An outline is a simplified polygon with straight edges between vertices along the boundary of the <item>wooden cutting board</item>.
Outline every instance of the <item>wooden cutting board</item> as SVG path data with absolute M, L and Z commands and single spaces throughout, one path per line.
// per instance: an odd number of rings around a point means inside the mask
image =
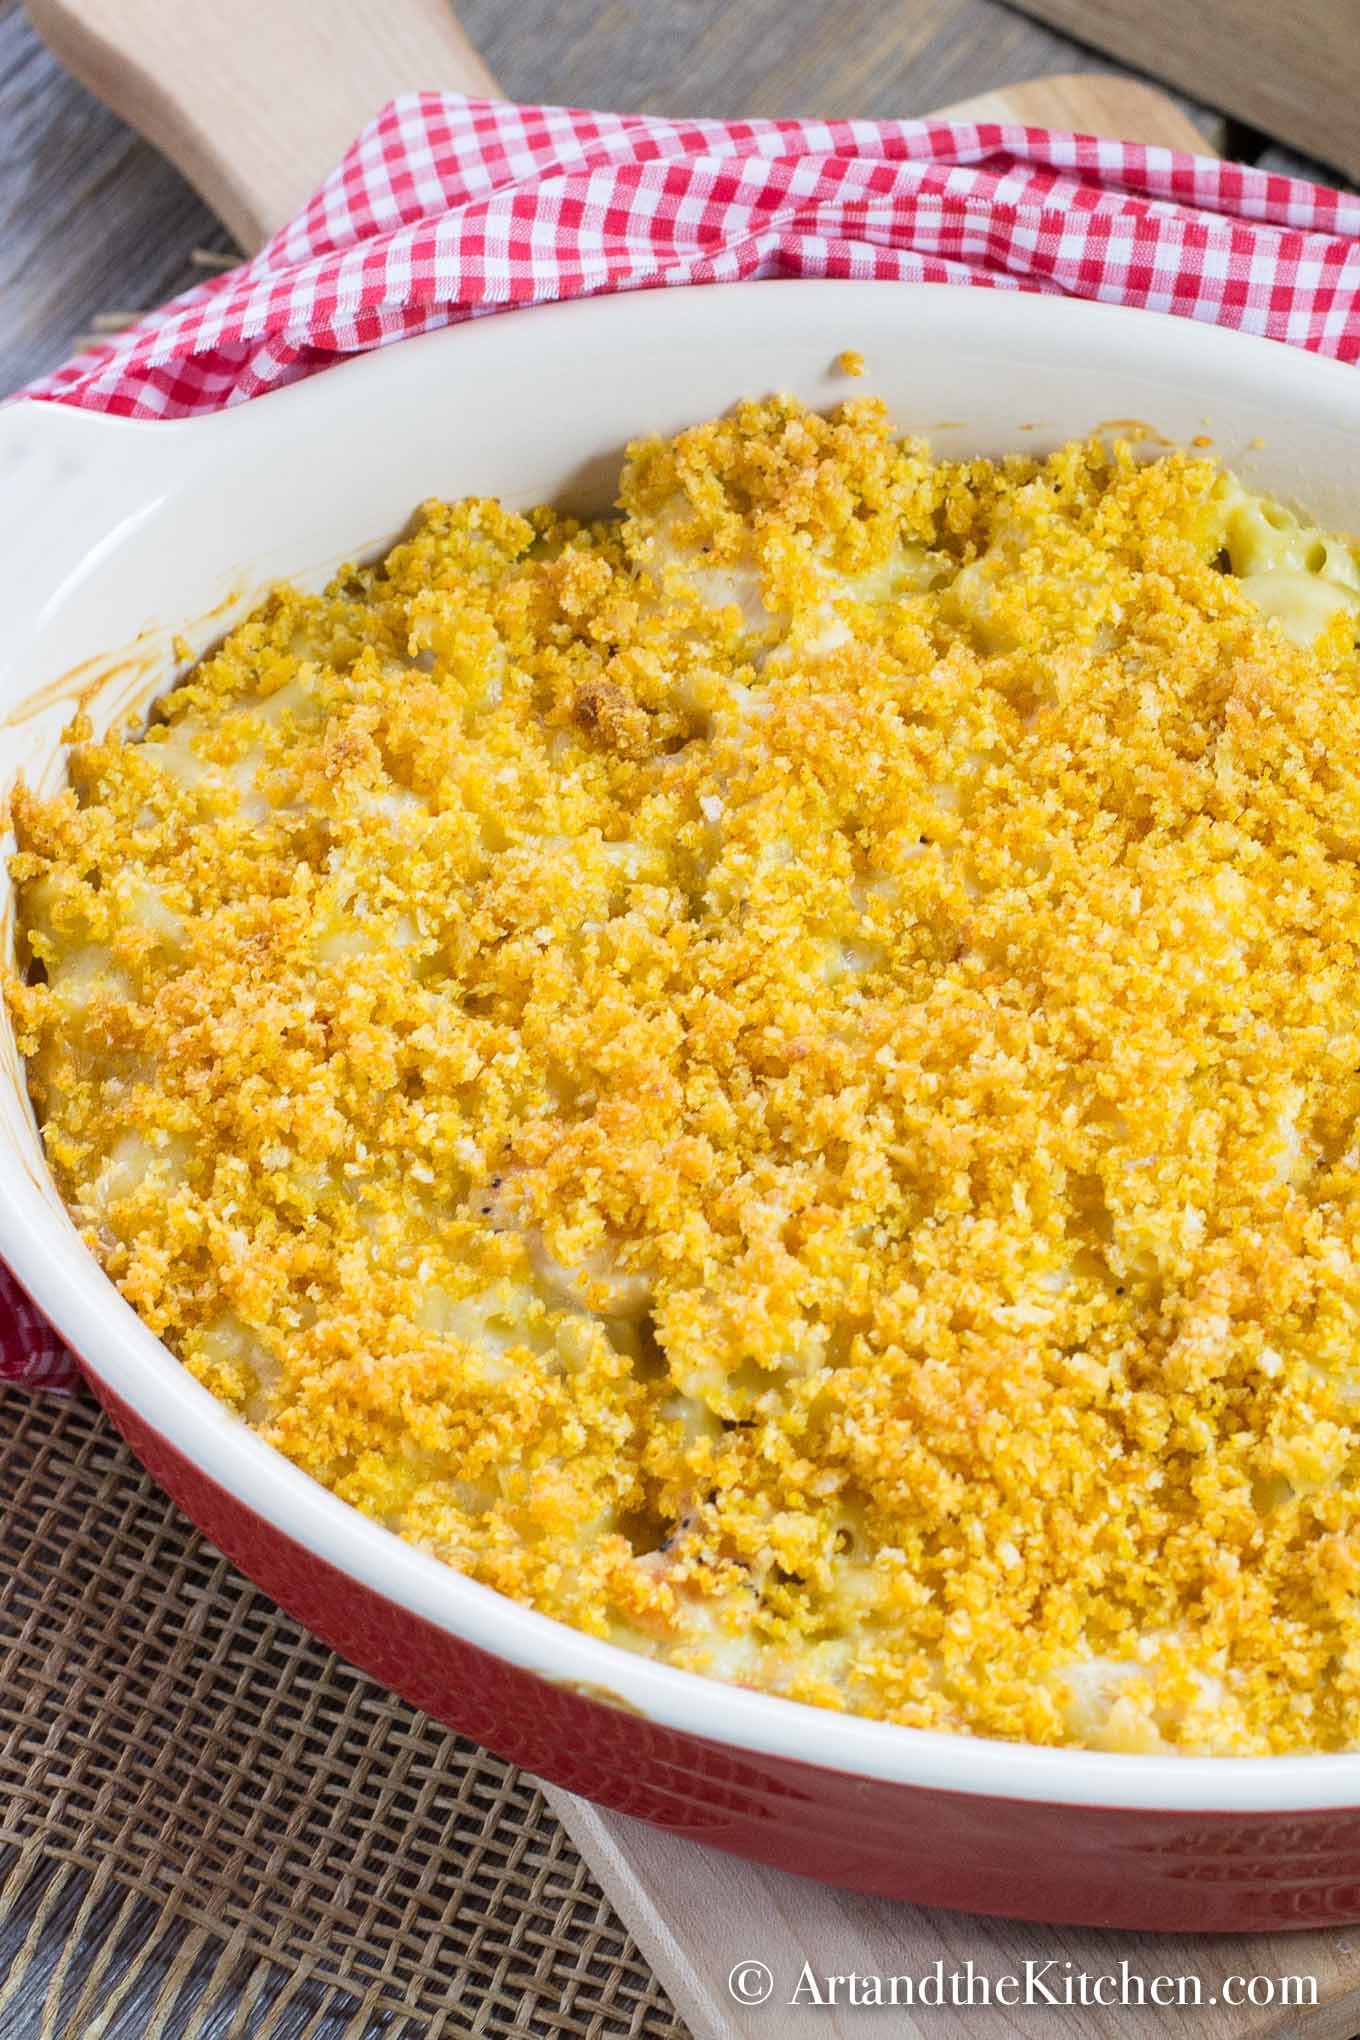
M 1360 2030 L 1360 1927 L 1252 1936 L 1163 1935 L 1037 1925 L 932 1910 L 862 1896 L 747 1863 L 544 1786 L 548 1800 L 698 2040 L 928 2040 L 1161 2040 L 1348 2040 Z M 1121 1961 L 1150 1988 L 1155 1978 L 1176 1978 L 1186 1999 L 1182 2007 L 1030 2007 L 874 2008 L 789 2002 L 807 1962 L 816 1976 L 929 1977 L 939 1962 L 946 1977 L 972 1962 L 974 1975 L 995 1981 L 1050 1962 L 1047 1987 L 1059 1994 L 1064 1976 L 1119 1977 Z M 1308 2009 L 1233 2008 L 1222 2001 L 1231 1978 L 1312 1978 L 1317 2002 Z M 774 1985 L 768 2000 L 743 2008 L 728 1987 L 759 1989 L 754 1962 L 765 1964 Z
M 1192 2034 L 1203 2040 L 1262 2040 L 1268 2035 L 1347 2040 L 1360 2025 L 1360 1929 L 1254 1938 L 1159 1937 L 1036 1927 L 888 1904 L 748 1865 L 546 1788 L 548 1798 L 699 2040 L 840 2040 L 868 2033 L 992 2040 L 1020 2031 L 1126 2040 Z M 307 0 L 193 0 L 28 0 L 34 23 L 80 78 L 171 156 L 247 248 L 255 247 L 293 212 L 381 100 L 400 90 L 442 85 L 492 95 L 496 85 L 439 0 L 330 0 L 317 12 Z M 788 2005 L 805 1960 L 819 1974 L 929 1974 L 936 1961 L 996 1978 L 1051 1959 L 1097 1975 L 1116 1972 L 1122 1958 L 1146 1978 L 1178 1975 L 1200 1994 L 1199 2009 L 884 2011 Z M 1171 100 L 1134 79 L 1076 74 L 1035 80 L 940 110 L 961 117 L 1055 126 L 1201 151 L 1205 140 Z M 1234 1976 L 1315 1976 L 1318 2006 L 1308 2011 L 1231 2010 L 1217 2001 Z M 734 1966 L 767 1963 L 775 1981 L 770 2002 L 743 2008 L 726 1987 Z

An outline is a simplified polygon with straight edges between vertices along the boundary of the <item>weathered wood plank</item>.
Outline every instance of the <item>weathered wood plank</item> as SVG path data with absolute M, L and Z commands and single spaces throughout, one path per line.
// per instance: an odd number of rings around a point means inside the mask
M 514 96 L 617 106 L 668 114 L 904 117 L 1050 71 L 1109 70 L 1108 58 L 1021 16 L 995 0 L 850 0 L 832 9 L 817 0 L 680 0 L 666 8 L 619 0 L 555 0 L 550 31 L 540 10 L 506 8 L 500 0 L 460 0 L 459 15 L 503 87 Z M 1183 102 L 1212 138 L 1216 116 L 1188 99 Z
M 1334 0 L 1222 0 L 1210 5 L 1183 4 L 1183 0 L 1021 0 L 1027 9 L 1061 31 L 1087 38 L 1128 63 L 1146 68 L 1160 79 L 1208 93 L 1231 114 L 1284 143 L 1334 164 L 1348 177 L 1360 177 L 1360 123 L 1356 116 L 1355 76 L 1356 17 L 1354 8 Z
M 39 43 L 19 7 L 0 14 L 0 392 L 7 392 L 62 358 L 101 309 L 152 305 L 194 280 L 188 258 L 195 241 L 223 239 L 217 222 L 164 162 L 70 80 Z

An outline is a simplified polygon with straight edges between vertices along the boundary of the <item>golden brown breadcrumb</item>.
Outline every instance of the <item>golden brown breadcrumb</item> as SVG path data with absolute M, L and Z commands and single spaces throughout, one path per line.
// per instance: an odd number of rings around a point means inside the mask
M 192 1371 L 318 1481 L 471 1575 L 595 1634 L 825 1706 L 1002 1737 L 1240 1753 L 1352 1747 L 1360 1737 L 1360 1017 L 1360 674 L 1348 615 L 1301 647 L 1265 618 L 1222 557 L 1232 485 L 1212 459 L 1074 443 L 1047 460 L 937 461 L 862 399 L 824 419 L 777 399 L 630 452 L 619 523 L 433 502 L 381 565 L 349 569 L 320 597 L 280 588 L 165 700 L 142 741 L 81 742 L 59 798 L 15 794 L 22 919 L 38 972 L 8 989 L 57 1181 L 111 1278 Z

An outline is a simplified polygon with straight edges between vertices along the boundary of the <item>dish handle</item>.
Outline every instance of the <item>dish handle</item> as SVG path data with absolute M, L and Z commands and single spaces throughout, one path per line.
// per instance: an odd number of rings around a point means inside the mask
M 446 88 L 485 98 L 503 95 L 444 0 L 232 0 L 29 0 L 28 15 L 55 55 L 87 88 L 168 155 L 248 253 L 253 252 L 299 210 L 378 107 L 400 92 Z

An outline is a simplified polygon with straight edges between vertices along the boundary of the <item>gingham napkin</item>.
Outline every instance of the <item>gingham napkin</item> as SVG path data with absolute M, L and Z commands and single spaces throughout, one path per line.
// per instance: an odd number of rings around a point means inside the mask
M 1360 198 L 1307 182 L 1160 148 L 1003 124 L 931 121 L 675 121 L 425 94 L 400 98 L 381 111 L 301 214 L 244 266 L 205 283 L 31 387 L 27 395 L 127 415 L 174 419 L 248 400 L 355 353 L 472 316 L 551 299 L 755 277 L 820 276 L 960 283 L 1091 297 L 1217 322 L 1354 362 L 1360 355 Z M 0 1271 L 0 1378 L 47 1387 L 71 1385 L 71 1361 L 37 1313 Z
M 397 99 L 376 117 L 304 211 L 245 266 L 206 283 L 32 387 L 31 394 L 124 414 L 178 417 L 248 399 L 351 354 L 483 312 L 606 291 L 789 275 L 942 281 L 1055 292 L 1155 308 L 1249 330 L 1351 360 L 1360 354 L 1360 199 L 1302 181 L 1158 148 L 1001 124 L 893 121 L 675 121 L 425 94 Z

